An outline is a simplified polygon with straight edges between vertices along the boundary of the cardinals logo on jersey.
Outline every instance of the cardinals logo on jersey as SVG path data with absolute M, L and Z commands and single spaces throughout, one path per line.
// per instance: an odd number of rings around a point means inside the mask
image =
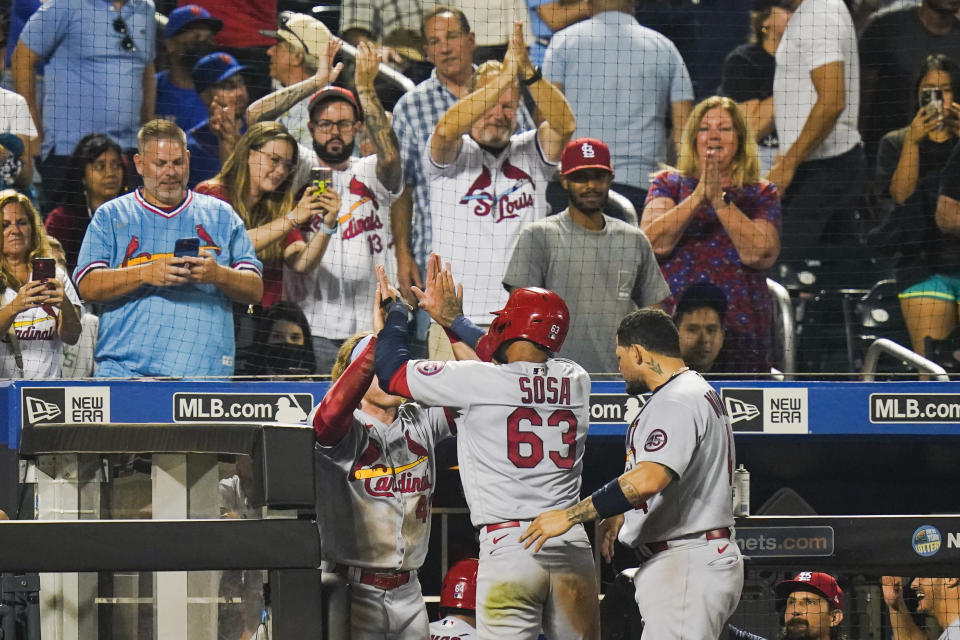
M 203 249 L 212 251 L 218 255 L 220 255 L 222 250 L 216 243 L 205 229 L 201 223 L 196 226 L 196 232 L 202 243 L 200 248 Z
M 368 440 L 368 445 L 358 458 L 354 465 L 351 480 L 362 480 L 366 491 L 373 497 L 390 498 L 399 493 L 419 493 L 428 491 L 432 486 L 428 473 L 429 454 L 425 447 L 415 441 L 405 431 L 405 439 L 408 448 L 417 458 L 411 462 L 394 467 L 387 466 L 378 461 L 382 459 L 382 452 L 379 445 L 372 439 Z M 423 476 L 415 475 L 417 467 L 422 467 Z
M 487 216 L 494 212 L 494 222 L 499 223 L 507 219 L 518 218 L 521 210 L 533 207 L 534 203 L 533 194 L 529 192 L 521 193 L 512 198 L 510 196 L 521 190 L 528 183 L 533 191 L 537 188 L 530 174 L 511 164 L 509 160 L 505 160 L 501 168 L 502 176 L 515 182 L 501 194 L 497 194 L 489 192 L 493 183 L 491 172 L 485 165 L 482 169 L 481 174 L 473 182 L 467 192 L 458 203 L 467 205 L 472 202 L 477 202 L 472 212 L 479 217 Z
M 356 208 L 368 201 L 372 203 L 375 210 L 379 208 L 378 202 L 372 190 L 354 176 L 352 176 L 348 187 L 351 194 L 356 196 L 360 199 L 351 208 L 351 212 Z
M 124 252 L 124 256 L 119 267 L 135 266 L 150 262 L 157 258 L 172 256 L 172 253 L 158 253 L 154 254 L 150 252 L 144 251 L 137 253 L 141 248 L 141 243 L 139 238 L 134 235 L 130 239 Z M 202 224 L 198 224 L 195 228 L 197 235 L 201 242 L 200 249 L 210 251 L 218 255 L 222 254 L 222 249 L 205 229 Z

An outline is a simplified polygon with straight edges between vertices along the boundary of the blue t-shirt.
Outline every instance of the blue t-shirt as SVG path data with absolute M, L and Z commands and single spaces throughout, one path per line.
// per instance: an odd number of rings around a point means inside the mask
M 667 157 L 668 143 L 668 122 L 672 103 L 694 100 L 694 93 L 690 76 L 677 48 L 664 36 L 639 24 L 632 16 L 616 11 L 607 11 L 559 31 L 551 40 L 543 66 L 543 74 L 550 81 L 562 84 L 564 93 L 577 119 L 576 138 L 591 137 L 601 140 L 609 146 L 617 182 L 645 190 L 649 188 L 650 176 Z M 673 123 L 682 128 L 686 123 Z
M 103 304 L 95 356 L 98 377 L 163 376 L 227 376 L 233 374 L 235 345 L 231 301 L 213 284 L 185 284 L 171 287 L 142 286 L 133 292 Z M 242 221 L 229 205 L 215 198 L 189 191 L 181 204 L 170 212 L 146 203 L 139 190 L 110 201 L 98 208 L 90 223 L 79 254 L 74 280 L 78 285 L 94 269 L 132 267 L 171 255 L 177 238 L 199 237 L 201 248 L 213 253 L 218 263 L 235 269 L 261 272 L 262 264 L 257 258 Z
M 69 155 L 79 140 L 88 133 L 106 133 L 125 148 L 135 148 L 143 93 L 143 74 L 147 64 L 154 60 L 156 27 L 154 6 L 150 0 L 127 0 L 117 13 L 109 0 L 54 0 L 43 3 L 27 22 L 20 39 L 46 63 L 43 103 L 43 157 L 55 149 L 58 155 Z M 118 18 L 122 19 L 134 48 L 130 50 L 122 48 L 125 36 L 116 29 Z
M 190 153 L 190 166 L 189 185 L 191 189 L 201 182 L 212 178 L 218 174 L 221 168 L 219 140 L 210 128 L 209 120 L 206 118 L 194 127 L 187 131 L 187 140 Z M 241 126 L 241 134 L 245 132 L 247 128 L 245 122 Z
M 194 89 L 183 89 L 176 86 L 169 80 L 169 71 L 165 70 L 156 74 L 157 94 L 155 108 L 155 116 L 159 118 L 172 119 L 182 130 L 187 131 L 207 119 L 209 112 Z
M 6 69 L 12 69 L 12 56 L 15 48 L 25 24 L 30 17 L 40 6 L 40 0 L 13 0 L 10 16 L 9 31 L 5 55 Z

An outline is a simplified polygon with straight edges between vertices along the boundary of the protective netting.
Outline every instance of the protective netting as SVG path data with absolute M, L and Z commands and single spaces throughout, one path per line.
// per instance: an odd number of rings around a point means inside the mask
M 538 285 L 558 291 L 571 309 L 571 329 L 561 352 L 596 374 L 617 372 L 613 340 L 619 320 L 636 307 L 660 305 L 677 319 L 682 354 L 692 367 L 715 374 L 769 377 L 772 370 L 813 376 L 857 374 L 874 340 L 888 337 L 953 372 L 956 362 L 960 164 L 954 85 L 960 51 L 955 2 L 785 1 L 624 1 L 455 3 L 453 12 L 416 0 L 355 0 L 324 7 L 292 1 L 224 0 L 106 3 L 15 1 L 10 11 L 0 136 L 4 216 L 2 275 L 6 286 L 0 318 L 3 377 L 328 375 L 342 341 L 373 326 L 374 265 L 381 264 L 412 303 L 411 285 L 423 285 L 431 250 L 440 254 L 464 286 L 463 313 L 482 327 L 506 300 L 508 288 Z M 419 312 L 409 334 L 415 355 L 435 354 L 447 338 Z M 60 257 L 54 280 L 40 285 L 33 259 Z M 880 363 L 880 373 L 905 375 L 911 369 L 895 358 Z M 167 125 L 137 133 L 153 116 L 176 124 L 186 137 Z

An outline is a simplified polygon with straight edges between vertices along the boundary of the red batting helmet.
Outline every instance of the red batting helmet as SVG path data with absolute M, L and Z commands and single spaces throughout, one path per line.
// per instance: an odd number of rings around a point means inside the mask
M 476 584 L 478 568 L 478 558 L 468 558 L 458 562 L 449 569 L 443 580 L 439 605 L 441 609 L 446 608 L 476 611 Z
M 561 348 L 569 328 L 569 311 L 564 301 L 557 293 L 534 286 L 513 290 L 504 308 L 491 313 L 497 316 L 486 335 L 478 342 L 476 352 L 481 359 L 489 361 L 503 344 L 513 339 L 526 339 L 554 353 Z

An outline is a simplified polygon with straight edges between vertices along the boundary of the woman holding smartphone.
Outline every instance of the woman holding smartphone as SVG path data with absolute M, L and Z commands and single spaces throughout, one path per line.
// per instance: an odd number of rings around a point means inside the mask
M 309 187 L 295 206 L 291 180 L 298 157 L 298 145 L 283 125 L 275 122 L 259 122 L 249 128 L 239 141 L 218 175 L 196 186 L 196 192 L 212 195 L 231 204 L 243 220 L 258 257 L 264 263 L 262 308 L 266 308 L 282 298 L 282 268 L 284 264 L 298 272 L 309 270 L 322 255 L 327 241 L 305 243 L 299 228 L 315 218 L 322 219 L 327 226 L 335 226 L 341 198 L 333 190 L 318 195 Z
M 900 302 L 914 351 L 924 355 L 924 338 L 946 338 L 958 322 L 957 306 L 960 301 L 960 242 L 939 230 L 935 219 L 941 172 L 958 140 L 958 106 L 954 101 L 956 83 L 960 80 L 960 72 L 955 62 L 945 55 L 935 54 L 925 58 L 920 67 L 916 89 L 918 112 L 909 126 L 887 133 L 880 143 L 877 164 L 877 183 L 882 190 L 880 195 L 892 199 L 892 209 L 886 221 L 871 235 L 879 244 L 892 250 L 896 256 L 896 276 L 901 289 Z
M 81 326 L 79 315 L 81 308 L 80 300 L 66 272 L 55 264 L 47 237 L 37 212 L 27 197 L 13 190 L 0 191 L 0 208 L 3 218 L 2 234 L 0 238 L 0 274 L 4 288 L 0 310 L 0 334 L 5 343 L 0 362 L 0 377 L 38 379 L 61 377 L 62 344 L 75 344 L 80 336 Z

